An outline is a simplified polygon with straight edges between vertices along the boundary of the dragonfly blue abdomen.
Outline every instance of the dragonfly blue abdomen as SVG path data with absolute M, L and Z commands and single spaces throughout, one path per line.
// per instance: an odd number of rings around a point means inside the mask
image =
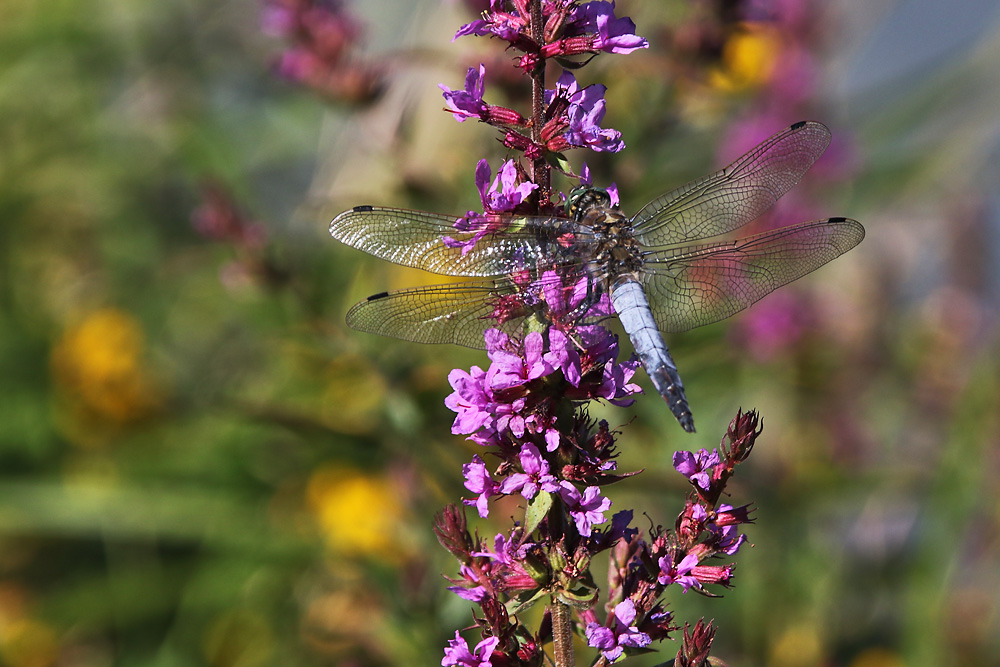
M 611 288 L 611 301 L 625 331 L 657 391 L 666 401 L 671 411 L 685 430 L 693 433 L 695 429 L 692 415 L 689 408 L 680 376 L 656 323 L 641 285 L 635 279 L 626 279 L 619 282 Z

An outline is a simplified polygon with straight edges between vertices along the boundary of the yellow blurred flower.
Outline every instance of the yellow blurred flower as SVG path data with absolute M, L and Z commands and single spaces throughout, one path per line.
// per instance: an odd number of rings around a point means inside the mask
M 47 667 L 55 664 L 59 653 L 59 643 L 54 629 L 48 625 L 31 618 L 23 617 L 4 624 L 0 633 L 0 656 L 3 664 L 12 667 Z
M 405 512 L 396 485 L 384 477 L 366 474 L 353 469 L 328 466 L 314 472 L 308 483 L 306 492 L 308 505 L 316 516 L 329 549 L 342 555 L 372 557 L 395 562 L 402 554 L 400 537 L 404 526 Z
M 813 623 L 804 622 L 787 628 L 771 649 L 769 664 L 775 667 L 810 667 L 823 663 L 824 649 L 821 636 L 818 629 Z
M 52 351 L 51 366 L 56 383 L 77 413 L 76 420 L 100 420 L 117 424 L 133 422 L 148 416 L 156 410 L 161 402 L 161 396 L 143 364 L 145 349 L 144 334 L 138 322 L 128 313 L 112 308 L 104 308 L 91 313 L 75 325 L 66 330 Z
M 747 24 L 747 30 L 735 33 L 728 39 L 723 49 L 722 66 L 712 71 L 710 78 L 711 85 L 725 92 L 738 92 L 764 84 L 769 80 L 775 67 L 781 46 L 780 34 L 771 27 L 752 24 Z

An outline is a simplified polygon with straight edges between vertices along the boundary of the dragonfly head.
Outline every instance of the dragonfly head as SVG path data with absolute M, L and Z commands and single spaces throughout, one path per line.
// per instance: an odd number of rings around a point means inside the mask
M 579 185 L 570 191 L 565 206 L 567 216 L 579 222 L 590 209 L 597 207 L 610 208 L 612 199 L 606 189 L 585 185 Z

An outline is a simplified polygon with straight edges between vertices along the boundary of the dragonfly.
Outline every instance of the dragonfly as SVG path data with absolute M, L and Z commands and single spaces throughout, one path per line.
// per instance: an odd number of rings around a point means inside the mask
M 813 271 L 861 243 L 866 231 L 857 220 L 841 217 L 810 221 L 732 240 L 731 233 L 760 216 L 797 183 L 830 144 L 831 132 L 820 122 L 802 121 L 776 133 L 720 171 L 690 182 L 652 200 L 630 218 L 623 214 L 604 189 L 583 185 L 568 196 L 564 215 L 527 215 L 488 213 L 475 218 L 472 227 L 455 224 L 464 218 L 399 208 L 358 206 L 337 216 L 330 224 L 330 234 L 347 245 L 394 263 L 445 275 L 463 277 L 466 281 L 378 293 L 353 306 L 346 315 L 349 327 L 365 332 L 423 343 L 451 343 L 484 350 L 484 330 L 498 325 L 497 313 L 502 309 L 499 328 L 515 332 L 527 317 L 545 318 L 537 298 L 538 279 L 554 270 L 558 275 L 585 276 L 589 284 L 581 315 L 603 295 L 607 295 L 646 372 L 684 431 L 695 432 L 694 423 L 681 378 L 662 334 L 683 331 L 720 321 L 746 308 L 778 288 Z M 499 309 L 498 305 L 516 303 L 520 308 Z

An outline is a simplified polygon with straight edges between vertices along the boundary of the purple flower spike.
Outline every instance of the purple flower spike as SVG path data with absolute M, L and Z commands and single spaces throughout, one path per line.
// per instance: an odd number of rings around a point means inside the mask
M 454 639 L 449 641 L 444 653 L 444 657 L 441 662 L 442 667 L 491 667 L 490 657 L 500 641 L 498 637 L 490 637 L 482 641 L 475 647 L 474 651 L 470 651 L 467 641 L 460 634 L 456 629 Z

